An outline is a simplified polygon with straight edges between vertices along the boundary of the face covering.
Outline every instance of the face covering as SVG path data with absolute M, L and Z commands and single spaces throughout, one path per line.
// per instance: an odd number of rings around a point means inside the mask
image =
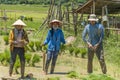
M 53 26 L 53 29 L 56 30 L 59 28 L 57 26 Z

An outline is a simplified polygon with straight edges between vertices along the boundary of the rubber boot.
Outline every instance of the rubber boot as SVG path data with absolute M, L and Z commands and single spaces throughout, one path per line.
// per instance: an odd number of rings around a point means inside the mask
M 21 62 L 21 76 L 22 80 L 24 77 L 25 65 L 25 63 L 23 62 Z
M 55 66 L 51 65 L 50 75 L 51 74 L 55 73 L 54 72 L 54 70 Z
M 12 75 L 14 64 L 10 64 L 9 75 L 9 76 L 13 76 Z
M 46 63 L 44 73 L 45 71 L 46 76 L 47 75 L 49 66 L 49 63 Z

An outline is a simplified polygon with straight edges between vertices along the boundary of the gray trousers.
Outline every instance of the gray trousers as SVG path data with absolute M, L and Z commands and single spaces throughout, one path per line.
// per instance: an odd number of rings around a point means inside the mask
M 58 52 L 60 51 L 47 51 L 47 56 L 45 68 L 45 72 L 47 73 L 48 72 L 48 68 L 51 61 L 52 60 L 50 73 L 52 74 L 54 71 L 54 70 L 56 63 L 58 55 Z
M 24 48 L 22 48 L 14 47 L 13 51 L 11 51 L 10 65 L 9 74 L 12 74 L 14 65 L 15 64 L 17 55 L 19 56 L 21 67 L 21 77 L 24 77 L 25 63 L 25 59 L 24 54 L 25 56 L 24 52 L 25 54 Z
M 99 46 L 98 47 L 96 51 L 94 51 L 89 48 L 88 49 L 88 62 L 87 69 L 88 73 L 92 73 L 93 71 L 93 60 L 94 54 L 95 52 L 98 59 L 103 73 L 106 74 L 107 71 L 106 66 L 104 59 L 104 57 L 103 46 L 101 45 Z

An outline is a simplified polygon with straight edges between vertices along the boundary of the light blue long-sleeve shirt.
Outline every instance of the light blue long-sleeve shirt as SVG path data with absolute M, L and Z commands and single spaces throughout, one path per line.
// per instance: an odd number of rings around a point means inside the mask
M 57 30 L 50 30 L 49 29 L 48 34 L 44 42 L 44 44 L 48 44 L 48 50 L 51 51 L 59 51 L 60 49 L 61 41 L 64 45 L 65 43 L 64 35 L 61 29 L 57 29 Z M 53 35 L 52 36 L 52 31 L 53 31 Z
M 100 24 L 96 23 L 95 25 L 91 25 L 91 24 L 86 25 L 83 32 L 82 37 L 85 42 L 89 42 L 90 43 L 94 46 L 95 44 L 99 44 L 102 43 L 102 40 L 104 36 L 104 28 L 102 24 Z M 87 36 L 88 36 L 88 37 L 87 38 Z

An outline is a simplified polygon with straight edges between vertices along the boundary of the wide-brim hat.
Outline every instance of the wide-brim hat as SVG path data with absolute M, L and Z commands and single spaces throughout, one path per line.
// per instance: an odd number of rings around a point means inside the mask
M 62 22 L 59 20 L 55 19 L 53 20 L 48 24 L 50 24 L 50 28 L 54 23 L 57 23 L 60 28 L 62 26 Z
M 28 26 L 21 20 L 19 19 L 13 23 L 12 26 L 16 26 L 19 25 L 24 26 Z
M 98 19 L 95 14 L 91 14 L 89 17 L 88 21 L 98 21 Z

